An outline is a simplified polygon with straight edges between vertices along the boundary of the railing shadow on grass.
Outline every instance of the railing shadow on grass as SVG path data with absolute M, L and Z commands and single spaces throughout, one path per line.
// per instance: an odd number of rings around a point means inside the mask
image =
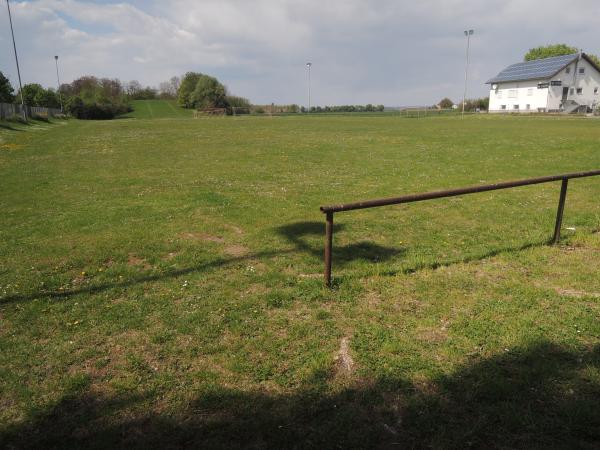
M 328 389 L 336 372 L 316 373 L 302 386 L 288 393 L 277 394 L 264 391 L 247 391 L 213 385 L 191 400 L 172 404 L 168 412 L 163 412 L 166 396 L 156 397 L 156 392 L 142 392 L 138 394 L 102 395 L 86 386 L 65 394 L 61 400 L 31 412 L 20 424 L 6 427 L 0 441 L 6 448 L 212 448 L 370 448 L 445 449 L 472 448 L 559 449 L 572 448 L 591 449 L 600 447 L 600 383 L 597 376 L 589 376 L 600 369 L 600 347 L 580 351 L 561 347 L 546 340 L 527 347 L 513 349 L 509 352 L 470 361 L 449 374 L 438 376 L 417 384 L 393 374 L 371 380 L 349 381 L 337 389 Z
M 322 258 L 323 252 L 323 245 L 314 246 L 303 239 L 310 235 L 322 235 L 323 224 L 319 222 L 297 222 L 274 228 L 276 233 L 286 238 L 290 243 L 294 244 L 294 248 L 282 249 L 258 252 L 242 256 L 219 258 L 196 266 L 151 274 L 147 274 L 127 280 L 99 284 L 62 291 L 41 291 L 33 293 L 8 295 L 0 298 L 0 305 L 28 301 L 36 299 L 52 299 L 59 300 L 82 294 L 96 294 L 107 290 L 127 288 L 135 285 L 159 281 L 165 279 L 175 278 L 194 273 L 199 273 L 248 261 L 300 253 L 308 254 L 315 258 Z M 336 265 L 343 266 L 357 260 L 364 260 L 378 262 L 385 262 L 401 257 L 407 249 L 382 246 L 367 241 L 363 241 L 345 246 L 337 246 L 334 250 Z M 488 259 L 501 254 L 521 251 L 531 248 L 549 245 L 549 241 L 539 241 L 520 246 L 496 249 L 486 253 L 470 257 L 444 261 L 437 261 L 427 264 L 419 264 L 412 267 L 379 271 L 379 276 L 395 276 L 399 274 L 409 274 L 424 270 L 434 270 L 438 268 Z M 338 224 L 335 231 L 342 231 L 345 226 Z
M 315 222 L 301 222 L 276 228 L 277 233 L 287 237 L 290 242 L 294 244 L 294 248 L 286 249 L 263 251 L 241 256 L 219 258 L 209 262 L 192 267 L 139 276 L 133 279 L 119 282 L 113 282 L 62 291 L 45 291 L 29 294 L 17 294 L 0 297 L 0 305 L 4 304 L 21 302 L 44 298 L 57 299 L 65 299 L 75 295 L 84 294 L 94 294 L 114 288 L 126 288 L 139 284 L 158 281 L 163 279 L 176 278 L 192 273 L 198 273 L 247 261 L 279 256 L 287 254 L 302 253 L 308 253 L 314 256 L 322 255 L 322 247 L 312 247 L 301 239 L 302 236 L 317 233 L 317 225 L 322 233 L 323 224 Z M 336 255 L 339 255 L 340 264 L 345 264 L 357 259 L 382 260 L 387 259 L 399 254 L 400 250 L 380 246 L 367 242 L 360 242 L 336 249 Z
M 323 222 L 304 221 L 289 224 L 276 228 L 277 233 L 285 238 L 296 246 L 297 250 L 311 255 L 316 258 L 322 259 L 324 251 L 322 240 L 324 226 Z M 335 260 L 337 265 L 342 266 L 357 260 L 374 261 L 378 261 L 383 262 L 402 255 L 406 249 L 384 246 L 368 241 L 361 241 L 344 246 L 339 246 L 334 249 Z M 320 242 L 316 247 L 305 240 L 306 237 L 319 237 Z M 345 225 L 341 224 L 335 224 L 334 227 L 335 232 L 343 231 Z

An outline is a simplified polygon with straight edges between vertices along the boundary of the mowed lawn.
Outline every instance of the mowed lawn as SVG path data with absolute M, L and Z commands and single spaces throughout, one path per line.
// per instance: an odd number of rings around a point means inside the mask
M 176 100 L 133 100 L 132 105 L 133 111 L 125 116 L 126 118 L 149 119 L 175 119 L 189 118 L 193 116 L 193 111 L 179 107 Z
M 137 118 L 93 123 L 77 120 L 0 130 L 0 446 L 11 448 L 238 448 L 598 448 L 600 441 L 600 178 L 573 180 L 569 184 L 562 239 L 559 246 L 549 246 L 561 183 L 337 214 L 334 244 L 334 289 L 322 287 L 324 218 L 319 205 L 600 168 L 600 122 L 594 119 L 478 116 L 412 119 L 389 116 L 312 116 L 143 119 L 138 107 Z

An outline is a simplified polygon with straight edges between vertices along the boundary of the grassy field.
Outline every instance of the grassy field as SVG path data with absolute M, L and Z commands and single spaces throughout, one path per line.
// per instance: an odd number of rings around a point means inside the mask
M 597 448 L 600 444 L 600 202 L 600 179 L 574 180 L 569 185 L 562 243 L 547 246 L 553 230 L 559 183 L 336 215 L 333 290 L 324 289 L 321 278 L 324 224 L 319 205 L 536 176 L 600 168 L 600 122 L 590 119 L 473 116 L 408 119 L 396 117 L 251 117 L 192 119 L 174 108 L 173 120 L 158 119 L 158 103 L 136 110 L 134 119 L 97 122 L 74 121 L 0 128 L 0 448 L 181 448 L 195 445 L 204 448 L 466 448 Z
M 193 111 L 179 107 L 176 100 L 134 100 L 132 103 L 133 111 L 130 113 L 124 116 L 125 118 L 148 119 L 174 119 L 191 118 L 193 115 Z

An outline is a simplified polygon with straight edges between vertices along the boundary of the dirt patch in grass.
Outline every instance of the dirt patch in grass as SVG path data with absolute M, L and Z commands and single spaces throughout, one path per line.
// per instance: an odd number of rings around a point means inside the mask
M 229 225 L 229 224 L 225 226 L 235 233 L 239 235 L 245 234 L 244 233 L 244 231 L 240 228 L 234 225 Z
M 354 371 L 355 364 L 353 359 L 350 354 L 349 342 L 349 338 L 345 337 L 341 340 L 339 350 L 335 359 L 335 372 L 337 376 L 342 376 L 346 377 L 351 375 Z
M 559 295 L 569 297 L 580 298 L 587 297 L 600 298 L 600 292 L 589 292 L 571 289 L 553 288 Z
M 381 301 L 381 297 L 379 293 L 379 292 L 372 291 L 367 293 L 365 297 L 367 304 L 371 307 L 377 307 L 380 305 Z
M 225 247 L 224 252 L 225 250 L 225 253 L 231 256 L 238 257 L 244 256 L 248 254 L 249 250 L 245 246 L 239 245 L 232 245 Z
M 418 339 L 423 342 L 432 343 L 441 343 L 447 340 L 448 336 L 447 335 L 447 330 L 443 328 L 427 328 L 419 331 L 418 335 Z
M 221 237 L 212 235 L 205 233 L 198 233 L 186 232 L 188 233 L 183 233 L 179 235 L 179 237 L 188 240 L 194 240 L 208 242 L 220 243 L 224 243 L 226 241 Z
M 129 254 L 127 264 L 131 267 L 141 267 L 145 269 L 149 269 L 153 267 L 143 258 L 138 257 L 134 254 Z

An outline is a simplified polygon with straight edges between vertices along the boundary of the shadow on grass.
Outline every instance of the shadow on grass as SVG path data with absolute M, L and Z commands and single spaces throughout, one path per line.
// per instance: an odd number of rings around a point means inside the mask
M 174 405 L 172 410 L 165 412 L 163 396 L 156 393 L 110 397 L 99 396 L 87 388 L 67 395 L 59 402 L 30 415 L 20 424 L 7 429 L 0 443 L 7 448 L 252 448 L 408 448 L 565 449 L 570 448 L 595 449 L 600 447 L 600 385 L 597 374 L 600 369 L 600 347 L 584 352 L 572 351 L 546 342 L 523 349 L 471 362 L 451 374 L 415 384 L 396 376 L 356 382 L 345 388 L 327 389 L 329 379 L 318 373 L 312 382 L 288 394 L 269 394 L 265 392 L 249 392 L 214 386 L 208 387 L 194 399 Z
M 343 265 L 356 260 L 361 260 L 374 262 L 390 260 L 403 254 L 406 250 L 399 248 L 387 247 L 367 241 L 362 241 L 344 246 L 333 246 L 333 260 L 336 265 Z M 324 252 L 324 248 L 322 243 L 317 246 L 313 246 L 303 239 L 309 236 L 319 236 L 324 242 L 325 226 L 323 222 L 298 222 L 286 225 L 277 228 L 276 231 L 295 245 L 298 250 L 318 258 L 323 258 Z M 334 236 L 345 228 L 343 224 L 334 224 Z
M 12 122 L 1 121 L 0 119 L 0 129 L 4 129 L 4 130 L 20 132 L 25 131 L 23 130 L 18 128 L 14 128 L 11 123 Z
M 277 233 L 286 237 L 296 248 L 258 252 L 242 256 L 221 258 L 196 266 L 153 274 L 144 275 L 125 281 L 107 283 L 62 291 L 43 291 L 27 294 L 17 294 L 0 297 L 0 305 L 46 298 L 61 300 L 80 294 L 94 294 L 116 288 L 127 288 L 135 285 L 183 276 L 192 273 L 199 273 L 248 261 L 279 256 L 286 254 L 307 253 L 319 259 L 323 257 L 323 246 L 312 246 L 301 238 L 308 236 L 324 234 L 324 224 L 317 222 L 300 222 L 276 228 Z M 356 260 L 363 260 L 375 262 L 386 261 L 402 255 L 406 250 L 383 246 L 363 241 L 340 247 L 334 247 L 333 258 L 334 269 Z M 397 270 L 383 271 L 378 274 L 385 276 L 394 276 L 400 273 L 408 274 L 423 270 L 432 269 L 487 259 L 505 253 L 525 250 L 531 248 L 547 245 L 548 241 L 542 241 L 521 246 L 494 250 L 482 255 L 477 255 L 472 257 L 447 261 L 435 262 Z M 343 225 L 335 225 L 334 231 L 343 231 Z

